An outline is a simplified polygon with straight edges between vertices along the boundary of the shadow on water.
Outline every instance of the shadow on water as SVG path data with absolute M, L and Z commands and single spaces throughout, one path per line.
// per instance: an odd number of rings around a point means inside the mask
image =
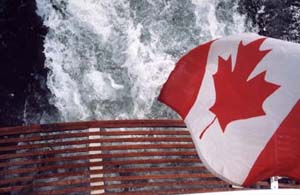
M 39 123 L 42 115 L 45 115 L 44 110 L 48 112 L 56 111 L 50 105 L 48 101 L 49 92 L 46 86 L 47 69 L 44 66 L 45 58 L 43 54 L 43 45 L 44 37 L 47 32 L 47 28 L 43 26 L 41 18 L 36 13 L 36 4 L 34 0 L 29 0 L 25 1 L 21 0 L 2 0 L 0 3 L 0 64 L 1 68 L 0 75 L 0 126 L 11 126 L 29 123 Z

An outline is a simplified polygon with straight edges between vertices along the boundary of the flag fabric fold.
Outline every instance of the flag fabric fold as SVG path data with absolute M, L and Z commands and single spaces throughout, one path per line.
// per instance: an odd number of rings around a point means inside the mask
M 211 45 L 213 41 L 211 41 L 196 48 L 191 51 L 185 56 L 180 59 L 176 65 L 176 69 L 170 75 L 167 83 L 163 87 L 163 91 L 162 89 L 158 99 L 166 104 L 172 108 L 183 118 L 186 116 L 193 104 L 198 94 L 205 71 L 208 54 Z
M 202 161 L 211 172 L 223 179 L 234 184 L 248 186 L 260 180 L 275 176 L 286 176 L 294 178 L 300 178 L 300 53 L 300 45 L 295 43 L 265 37 L 254 34 L 242 34 L 233 36 L 224 37 L 201 45 L 192 50 L 180 59 L 162 88 L 159 99 L 178 113 L 185 122 L 191 134 L 198 153 Z

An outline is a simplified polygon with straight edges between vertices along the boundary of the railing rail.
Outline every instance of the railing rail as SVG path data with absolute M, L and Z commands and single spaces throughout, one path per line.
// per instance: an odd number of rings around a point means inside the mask
M 168 120 L 164 119 L 158 120 L 144 119 L 142 120 L 116 120 L 94 121 L 74 122 L 58 123 L 48 124 L 36 125 L 9 127 L 0 128 L 0 136 L 7 135 L 21 134 L 34 133 L 45 132 L 49 131 L 53 132 L 56 131 L 79 130 L 91 128 L 128 128 L 133 127 L 131 128 L 137 127 L 135 128 L 142 127 L 185 127 L 184 121 L 180 120 Z

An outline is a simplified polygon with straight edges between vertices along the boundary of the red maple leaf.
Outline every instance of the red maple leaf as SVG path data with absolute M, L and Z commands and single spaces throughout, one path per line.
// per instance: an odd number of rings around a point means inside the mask
M 216 93 L 216 100 L 214 105 L 210 109 L 216 116 L 213 121 L 200 135 L 200 140 L 208 128 L 217 118 L 221 127 L 223 132 L 225 132 L 226 127 L 230 122 L 241 119 L 245 119 L 257 116 L 265 115 L 262 105 L 266 98 L 276 91 L 280 87 L 277 85 L 266 81 L 265 78 L 266 70 L 248 81 L 249 76 L 253 71 L 257 65 L 271 50 L 264 50 L 260 51 L 259 48 L 265 39 L 263 38 L 254 41 L 246 45 L 240 42 L 237 55 L 236 63 L 232 72 L 232 61 L 231 56 L 226 60 L 219 56 L 218 63 L 218 69 L 217 73 L 213 75 L 214 82 Z

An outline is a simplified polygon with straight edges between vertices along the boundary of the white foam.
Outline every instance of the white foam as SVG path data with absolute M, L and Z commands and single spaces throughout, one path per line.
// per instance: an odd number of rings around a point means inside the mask
M 218 1 L 214 0 L 172 1 L 156 1 L 98 0 L 62 0 L 58 1 L 44 0 L 37 0 L 38 14 L 43 17 L 45 25 L 50 28 L 45 40 L 45 52 L 46 60 L 45 64 L 50 70 L 47 81 L 47 85 L 53 96 L 51 101 L 59 110 L 63 120 L 68 121 L 94 119 L 139 118 L 153 118 L 170 116 L 177 117 L 169 108 L 157 103 L 157 98 L 160 88 L 167 78 L 179 58 L 186 52 L 204 41 L 228 34 L 245 31 L 244 18 L 239 15 L 234 8 L 230 7 L 231 20 L 225 21 L 216 16 L 218 2 L 228 3 L 228 0 Z

